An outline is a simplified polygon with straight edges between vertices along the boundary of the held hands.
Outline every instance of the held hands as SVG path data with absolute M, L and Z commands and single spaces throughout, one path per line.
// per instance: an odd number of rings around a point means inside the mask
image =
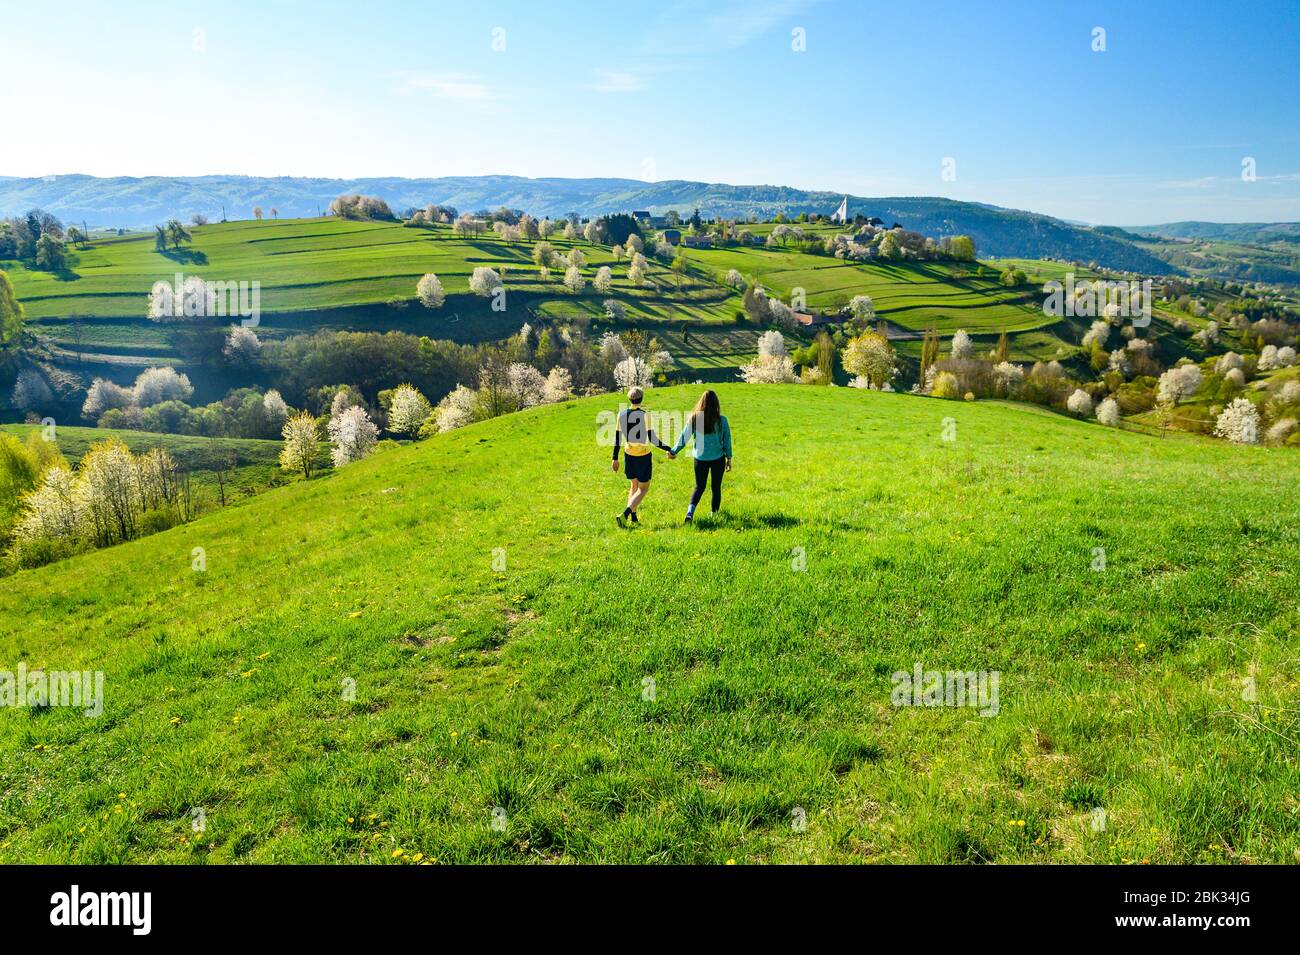
M 725 468 L 726 472 L 730 472 L 732 468 L 732 459 L 727 457 Z
M 675 460 L 676 456 L 676 453 L 672 451 L 668 451 L 668 456 L 669 460 Z

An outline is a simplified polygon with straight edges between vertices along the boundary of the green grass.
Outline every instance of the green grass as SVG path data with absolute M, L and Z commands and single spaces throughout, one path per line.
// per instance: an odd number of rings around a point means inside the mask
M 120 378 L 140 363 L 179 361 L 172 330 L 143 318 L 148 290 L 158 280 L 172 281 L 177 271 L 211 280 L 256 281 L 261 284 L 261 338 L 275 338 L 319 328 L 393 330 L 466 342 L 495 340 L 513 333 L 524 322 L 564 321 L 579 315 L 601 319 L 603 295 L 591 289 L 577 297 L 559 287 L 559 269 L 549 284 L 539 281 L 528 243 L 509 245 L 493 237 L 458 239 L 449 228 L 414 229 L 391 223 L 325 219 L 225 223 L 194 228 L 194 242 L 180 251 L 156 252 L 151 234 L 99 239 L 87 250 L 73 252 L 70 271 L 56 275 L 7 264 L 32 328 L 65 351 L 60 360 L 84 372 L 79 356 L 100 368 L 122 367 Z M 720 375 L 723 356 L 731 369 L 753 355 L 735 353 L 730 327 L 741 308 L 740 295 L 720 283 L 730 267 L 755 278 L 784 299 L 803 288 L 809 309 L 836 309 L 857 294 L 871 294 L 880 315 L 894 326 L 916 334 L 931 325 L 947 336 L 962 326 L 973 334 L 1043 334 L 1050 326 L 1030 288 L 1007 289 L 998 284 L 996 269 L 938 263 L 852 263 L 785 249 L 741 248 L 684 251 L 691 268 L 681 287 L 661 264 L 652 262 L 650 287 L 632 288 L 626 280 L 627 259 L 616 262 L 608 248 L 551 239 L 561 254 L 576 244 L 590 260 L 584 271 L 590 280 L 601 265 L 611 265 L 615 278 L 612 295 L 626 305 L 630 324 L 659 331 L 688 325 L 705 335 L 701 349 L 686 348 L 680 360 L 685 370 Z M 467 291 L 469 275 L 478 264 L 507 269 L 508 308 L 503 314 Z M 439 275 L 449 296 L 445 307 L 431 311 L 412 303 L 417 278 L 430 270 Z M 1025 354 L 1054 353 L 1058 348 L 1025 344 Z M 724 336 L 712 345 L 705 342 L 714 332 Z
M 103 669 L 107 705 L 97 720 L 61 708 L 0 711 L 0 860 L 8 862 L 382 862 L 422 853 L 439 861 L 727 862 L 1289 862 L 1300 849 L 1295 597 L 1300 540 L 1294 507 L 1300 476 L 1271 450 L 1122 433 L 1028 409 L 836 389 L 726 385 L 719 389 L 737 441 L 722 517 L 680 527 L 691 467 L 659 457 L 640 529 L 614 528 L 625 486 L 594 439 L 597 412 L 616 406 L 613 396 L 535 409 L 398 449 L 139 541 L 15 576 L 0 584 L 0 668 Z M 1000 712 L 891 706 L 891 673 L 924 668 L 1000 671 Z M 655 390 L 653 409 L 687 410 L 698 388 Z M 206 549 L 207 572 L 191 571 L 193 547 Z M 1095 805 L 1108 813 L 1104 832 L 1088 826 Z M 1253 673 L 1258 699 L 1243 701 L 1242 680 Z M 192 808 L 205 810 L 206 832 L 191 831 Z M 806 810 L 807 832 L 791 830 L 794 808 Z M 508 814 L 503 833 L 489 825 L 496 806 Z M 941 440 L 946 417 L 956 419 L 956 442 Z

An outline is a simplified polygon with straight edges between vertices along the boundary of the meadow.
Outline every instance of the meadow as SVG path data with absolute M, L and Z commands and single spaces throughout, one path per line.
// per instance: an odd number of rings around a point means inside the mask
M 598 413 L 617 407 L 617 395 L 539 407 L 382 452 L 309 482 L 295 482 L 173 530 L 0 580 L 0 667 L 103 670 L 106 708 L 98 719 L 61 707 L 0 710 L 0 862 L 590 862 L 1263 863 L 1300 859 L 1300 691 L 1295 674 L 1300 533 L 1294 508 L 1300 475 L 1267 449 L 1106 429 L 1036 409 L 840 389 L 731 385 L 718 388 L 737 443 L 722 514 L 681 526 L 691 463 L 659 457 L 639 529 L 614 527 L 626 485 L 595 438 Z M 996 716 L 972 708 L 893 705 L 893 675 L 916 667 L 1000 674 Z M 653 390 L 651 408 L 685 412 L 700 389 Z M 194 547 L 205 551 L 206 571 L 192 570 Z
M 322 329 L 391 330 L 467 343 L 496 340 L 512 334 L 526 321 L 537 324 L 583 317 L 602 322 L 604 298 L 615 297 L 625 305 L 628 325 L 647 329 L 666 341 L 682 369 L 691 377 L 724 378 L 752 355 L 756 332 L 734 327 L 743 311 L 739 294 L 722 282 L 733 267 L 787 301 L 797 288 L 803 289 L 810 310 L 837 309 L 859 294 L 871 295 L 878 313 L 908 341 L 932 326 L 947 337 L 960 327 L 980 336 L 1012 332 L 1018 352 L 1027 358 L 1052 358 L 1075 347 L 1073 329 L 1054 326 L 1037 306 L 1033 288 L 1007 289 L 999 284 L 997 270 L 979 264 L 917 263 L 853 263 L 781 248 L 741 247 L 683 251 L 689 267 L 681 282 L 661 263 L 651 260 L 650 286 L 635 289 L 626 280 L 627 258 L 616 262 L 609 247 L 551 237 L 561 255 L 578 246 L 589 261 L 583 271 L 589 282 L 603 264 L 614 268 L 614 288 L 608 297 L 589 288 L 579 297 L 560 289 L 558 271 L 549 283 L 539 280 L 528 243 L 506 243 L 491 234 L 478 238 L 457 237 L 449 227 L 408 228 L 396 223 L 328 219 L 237 221 L 192 228 L 193 243 L 161 254 L 145 233 L 95 239 L 87 250 L 72 250 L 70 270 L 61 274 L 32 271 L 15 262 L 7 265 L 33 331 L 43 336 L 70 370 L 127 380 L 144 364 L 186 364 L 173 330 L 144 318 L 148 291 L 155 281 L 173 281 L 177 271 L 209 280 L 260 281 L 262 316 L 256 332 L 265 339 Z M 489 301 L 468 293 L 469 274 L 479 265 L 505 270 L 512 303 L 505 313 L 492 311 Z M 449 297 L 443 309 L 427 310 L 414 301 L 415 284 L 426 271 L 440 276 Z M 771 226 L 752 226 L 760 235 Z

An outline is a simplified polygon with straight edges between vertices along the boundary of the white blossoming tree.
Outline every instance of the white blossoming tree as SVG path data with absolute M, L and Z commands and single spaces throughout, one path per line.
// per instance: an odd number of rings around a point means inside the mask
M 1111 397 L 1107 397 L 1097 407 L 1096 416 L 1099 423 L 1108 427 L 1119 427 L 1121 422 L 1119 406 L 1116 400 Z
M 169 366 L 147 368 L 136 379 L 133 390 L 135 403 L 143 409 L 164 401 L 173 400 L 183 401 L 189 398 L 193 391 L 190 381 L 186 375 L 178 373 Z
M 585 286 L 585 280 L 579 268 L 575 265 L 571 265 L 565 270 L 564 283 L 565 287 L 573 294 L 580 294 Z
M 545 381 L 543 392 L 543 400 L 547 403 L 552 403 L 564 401 L 572 397 L 572 376 L 568 369 L 557 365 L 550 370 Z
M 963 329 L 958 329 L 953 336 L 951 343 L 951 358 L 955 360 L 963 360 L 973 357 L 974 349 L 972 340 L 967 332 Z
M 1256 444 L 1259 440 L 1259 414 L 1253 403 L 1245 398 L 1235 398 L 1219 415 L 1214 428 L 1214 434 L 1231 442 L 1241 444 Z
M 607 294 L 612 287 L 612 270 L 607 266 L 601 266 L 597 272 L 593 283 L 595 290 L 603 294 Z
M 469 287 L 472 292 L 481 297 L 491 297 L 503 284 L 501 277 L 496 271 L 488 267 L 479 266 L 474 269 L 470 277 Z
M 434 309 L 439 308 L 445 303 L 445 294 L 442 283 L 435 273 L 426 273 L 417 283 L 416 291 L 418 299 L 424 307 Z
M 1093 410 L 1093 402 L 1089 394 L 1081 389 L 1075 389 L 1066 400 L 1066 406 L 1069 412 L 1079 417 L 1087 417 L 1091 415 Z
M 403 384 L 394 389 L 390 398 L 388 413 L 388 429 L 392 432 L 412 437 L 416 436 L 433 411 L 431 405 L 419 390 L 409 384 Z
M 334 466 L 340 468 L 350 463 L 363 459 L 371 453 L 375 446 L 378 429 L 363 408 L 355 405 L 344 410 L 341 415 L 331 418 L 327 426 L 329 438 L 334 445 L 331 455 Z
M 1192 396 L 1202 384 L 1203 376 L 1199 366 L 1190 363 L 1169 369 L 1160 376 L 1158 383 L 1158 398 L 1175 404 Z
M 126 388 L 106 379 L 96 377 L 88 390 L 82 409 L 82 414 L 88 419 L 96 419 L 106 411 L 111 409 L 128 407 L 135 403 L 134 389 Z
M 285 470 L 298 472 L 308 479 L 316 469 L 319 436 L 316 419 L 310 414 L 303 412 L 286 419 L 282 429 L 283 444 L 279 458 L 280 465 Z
M 223 356 L 234 365 L 246 367 L 254 365 L 260 353 L 262 343 L 252 329 L 239 324 L 234 324 L 229 328 L 223 349 Z
M 616 385 L 621 389 L 626 390 L 635 387 L 649 388 L 653 386 L 653 372 L 643 359 L 633 356 L 628 356 L 619 362 L 614 368 L 614 377 Z

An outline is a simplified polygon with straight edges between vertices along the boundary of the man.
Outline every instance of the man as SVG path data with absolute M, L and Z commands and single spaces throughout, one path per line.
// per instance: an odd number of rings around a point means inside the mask
M 669 453 L 670 459 L 675 457 L 668 445 L 661 441 L 651 428 L 647 413 L 641 407 L 644 394 L 641 387 L 632 387 L 628 392 L 628 400 L 631 407 L 620 412 L 618 418 L 613 452 L 612 471 L 618 473 L 620 448 L 626 444 L 625 476 L 630 481 L 626 509 L 615 519 L 620 528 L 627 527 L 629 517 L 633 524 L 638 523 L 637 509 L 647 493 L 652 476 L 651 444 Z

